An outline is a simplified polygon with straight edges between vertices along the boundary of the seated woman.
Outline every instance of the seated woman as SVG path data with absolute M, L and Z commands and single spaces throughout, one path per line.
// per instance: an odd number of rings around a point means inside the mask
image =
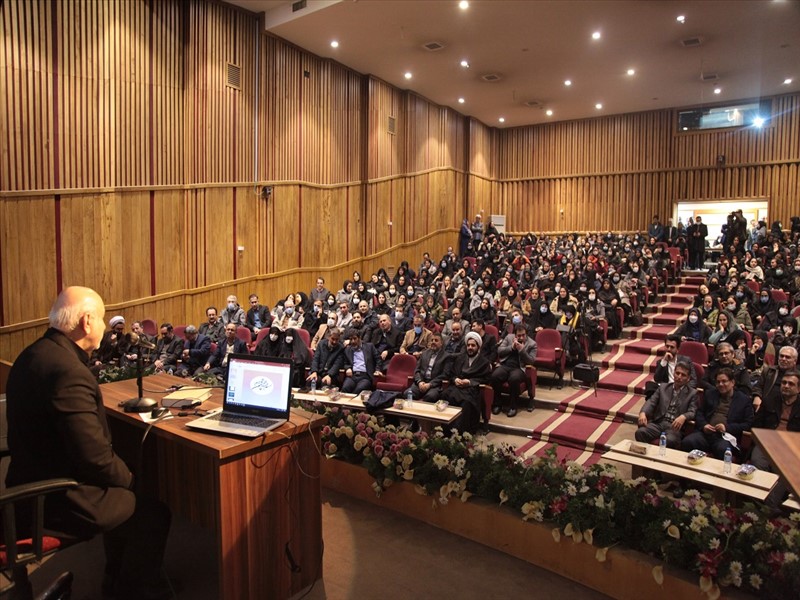
M 711 334 L 711 330 L 703 321 L 700 316 L 700 312 L 698 308 L 691 308 L 687 319 L 684 323 L 675 333 L 683 341 L 687 340 L 699 342 L 704 344 L 708 343 Z
M 279 348 L 279 357 L 291 359 L 293 364 L 293 375 L 292 386 L 297 387 L 303 387 L 305 380 L 305 371 L 306 367 L 310 366 L 311 360 L 310 353 L 304 342 L 294 329 L 289 329 L 284 334 L 283 340 Z
M 620 300 L 619 295 L 611 280 L 605 278 L 602 282 L 601 287 L 597 293 L 598 300 L 603 303 L 606 317 L 608 324 L 611 337 L 616 339 L 621 335 L 623 324 L 618 317 L 616 309 L 620 304 Z
M 559 320 L 556 317 L 550 310 L 548 303 L 543 302 L 539 305 L 539 309 L 532 313 L 528 322 L 528 328 L 532 335 L 543 329 L 556 329 Z
M 474 309 L 471 313 L 473 320 L 478 319 L 483 320 L 485 324 L 490 325 L 497 326 L 497 315 L 495 309 L 491 306 L 488 298 L 484 296 L 478 308 Z
M 269 334 L 259 343 L 254 352 L 255 355 L 271 357 L 279 357 L 283 340 L 283 332 L 276 326 L 270 327 Z
M 557 319 L 560 319 L 563 315 L 567 305 L 578 306 L 578 301 L 574 296 L 570 295 L 568 289 L 562 286 L 558 291 L 557 295 L 551 302 L 549 307 L 551 312 L 555 315 Z
M 377 304 L 374 309 L 375 315 L 390 314 L 392 311 L 392 307 L 388 304 L 387 299 L 387 292 L 378 292 L 377 299 Z
M 583 303 L 583 315 L 585 319 L 585 326 L 589 334 L 590 349 L 602 349 L 605 343 L 604 335 L 601 325 L 601 321 L 605 319 L 606 314 L 604 305 L 598 298 L 594 288 L 590 288 L 587 294 L 587 298 Z
M 716 346 L 717 343 L 724 341 L 730 343 L 734 348 L 738 347 L 740 341 L 745 339 L 745 335 L 739 327 L 732 313 L 727 310 L 721 310 L 718 315 L 716 324 L 709 338 L 708 343 Z

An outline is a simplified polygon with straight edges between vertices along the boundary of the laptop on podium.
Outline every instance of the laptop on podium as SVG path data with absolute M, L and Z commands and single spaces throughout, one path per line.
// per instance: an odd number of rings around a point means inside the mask
M 258 437 L 288 421 L 292 388 L 292 359 L 239 354 L 230 354 L 228 360 L 228 371 L 222 409 L 215 411 L 195 420 L 188 422 L 187 426 L 194 429 L 252 438 Z

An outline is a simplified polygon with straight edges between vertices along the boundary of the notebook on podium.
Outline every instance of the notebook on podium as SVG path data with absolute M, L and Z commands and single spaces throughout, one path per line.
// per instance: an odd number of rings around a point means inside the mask
M 186 424 L 190 428 L 232 435 L 254 438 L 280 426 L 288 420 L 290 408 L 292 373 L 292 359 L 238 354 L 230 354 L 228 361 L 228 371 L 222 409 L 208 414 Z

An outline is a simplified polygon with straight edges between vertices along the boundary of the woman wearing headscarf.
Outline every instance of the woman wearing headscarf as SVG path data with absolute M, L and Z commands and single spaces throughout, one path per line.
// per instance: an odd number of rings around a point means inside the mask
M 535 333 L 542 329 L 556 329 L 559 320 L 556 317 L 550 310 L 548 303 L 542 302 L 537 310 L 531 313 L 529 320 L 529 329 L 535 337 Z
M 269 332 L 269 334 L 263 338 L 256 348 L 253 354 L 257 355 L 271 357 L 279 357 L 283 340 L 283 332 L 276 326 L 271 326 Z
M 675 333 L 683 340 L 696 341 L 704 344 L 708 343 L 709 338 L 711 334 L 711 330 L 702 320 L 699 309 L 695 308 L 691 308 L 687 319 L 681 327 Z
M 597 292 L 597 299 L 603 304 L 610 332 L 612 338 L 619 338 L 622 332 L 623 323 L 620 322 L 616 309 L 620 304 L 620 300 L 618 292 L 610 279 L 604 278 L 600 288 Z
M 727 310 L 721 310 L 718 315 L 716 324 L 709 338 L 709 343 L 715 345 L 720 342 L 724 341 L 730 343 L 736 349 L 740 340 L 745 339 L 744 334 L 736 322 L 733 314 Z
M 292 387 L 303 387 L 305 379 L 305 371 L 306 367 L 310 366 L 310 353 L 295 329 L 290 329 L 285 332 L 279 351 L 279 357 L 292 359 L 293 368 Z

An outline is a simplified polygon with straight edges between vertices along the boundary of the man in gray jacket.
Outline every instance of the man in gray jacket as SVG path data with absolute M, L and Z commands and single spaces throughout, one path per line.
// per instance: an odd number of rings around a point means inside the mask
M 690 375 L 689 366 L 686 362 L 679 361 L 675 366 L 674 373 L 674 382 L 661 384 L 655 393 L 648 399 L 639 415 L 638 421 L 639 427 L 635 433 L 635 440 L 647 443 L 661 436 L 662 431 L 667 434 L 667 446 L 671 448 L 680 448 L 682 437 L 681 430 L 686 421 L 694 419 L 697 407 L 696 390 L 688 385 Z

